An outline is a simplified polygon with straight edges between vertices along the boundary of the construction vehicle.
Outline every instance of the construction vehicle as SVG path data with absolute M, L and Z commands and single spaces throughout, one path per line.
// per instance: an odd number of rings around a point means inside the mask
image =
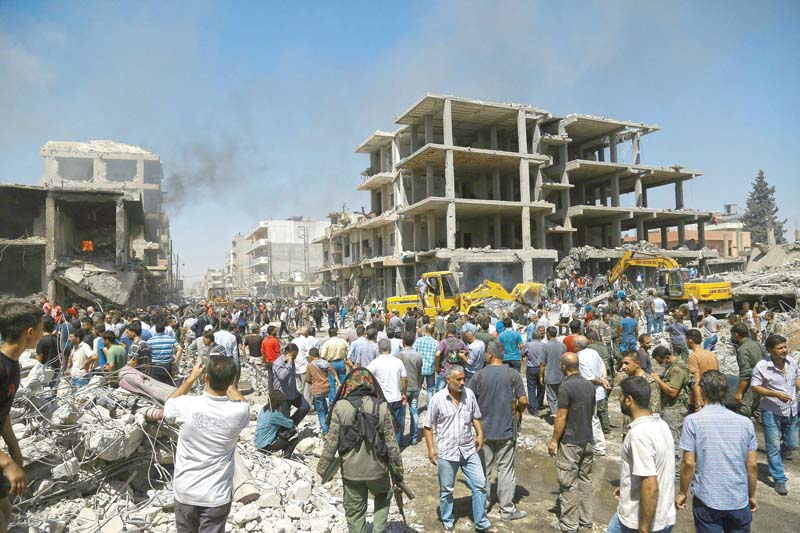
M 225 287 L 213 287 L 208 289 L 207 294 L 207 302 L 212 303 L 223 305 L 228 303 L 228 299 Z
M 509 303 L 515 302 L 532 307 L 536 306 L 539 302 L 543 284 L 533 282 L 525 283 L 518 283 L 510 293 L 501 284 L 489 280 L 485 280 L 470 292 L 461 292 L 455 274 L 450 271 L 425 272 L 422 276 L 428 287 L 426 292 L 424 310 L 425 314 L 433 317 L 442 311 L 448 312 L 454 308 L 459 312 L 469 313 L 474 310 L 483 307 L 492 302 Z M 386 311 L 395 311 L 401 314 L 405 313 L 407 309 L 422 308 L 419 295 L 412 295 L 391 297 L 386 300 Z
M 698 300 L 700 308 L 711 307 L 714 314 L 724 314 L 733 312 L 732 287 L 730 282 L 711 279 L 704 279 L 700 278 L 690 279 L 688 269 L 682 267 L 672 258 L 662 255 L 639 251 L 627 250 L 614 266 L 606 278 L 607 288 L 611 287 L 623 274 L 629 267 L 647 267 L 656 269 L 654 283 L 656 290 L 668 303 L 678 306 L 688 301 L 692 295 Z

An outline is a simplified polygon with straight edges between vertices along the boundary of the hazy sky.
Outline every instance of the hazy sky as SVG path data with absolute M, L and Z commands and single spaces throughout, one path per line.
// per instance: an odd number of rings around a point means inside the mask
M 753 176 L 763 167 L 769 182 L 777 187 L 779 208 L 793 230 L 800 215 L 800 151 L 797 146 L 800 120 L 800 1 L 762 1 L 648 2 L 630 1 L 566 2 L 293 2 L 289 5 L 261 2 L 49 2 L 0 0 L 0 182 L 40 183 L 43 167 L 38 151 L 47 140 L 112 139 L 149 148 L 161 156 L 166 173 L 203 174 L 207 179 L 190 183 L 185 203 L 170 206 L 173 241 L 185 267 L 187 287 L 209 267 L 220 267 L 233 234 L 246 232 L 259 220 L 299 215 L 321 218 L 344 203 L 353 211 L 368 203 L 368 195 L 354 190 L 369 159 L 352 150 L 375 129 L 393 130 L 395 117 L 426 92 L 531 104 L 561 114 L 576 112 L 658 124 L 663 130 L 642 139 L 642 163 L 701 169 L 706 175 L 684 187 L 687 206 L 719 211 L 724 203 L 744 203 Z M 650 192 L 651 206 L 673 206 L 672 188 Z

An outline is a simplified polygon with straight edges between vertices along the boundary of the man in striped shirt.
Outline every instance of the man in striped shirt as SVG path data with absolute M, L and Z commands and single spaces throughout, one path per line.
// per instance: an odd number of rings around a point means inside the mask
M 167 334 L 165 324 L 163 320 L 158 320 L 155 325 L 156 334 L 146 341 L 150 351 L 152 362 L 152 366 L 151 377 L 165 384 L 174 385 L 172 374 L 173 364 L 179 361 L 182 351 L 182 346 L 176 342 L 175 338 Z
M 435 362 L 436 352 L 438 348 L 438 342 L 434 339 L 433 335 L 435 328 L 432 324 L 428 324 L 423 327 L 424 336 L 418 338 L 412 348 L 422 356 L 422 377 L 427 389 L 427 400 L 426 405 L 430 405 L 434 393 L 435 381 Z
M 486 504 L 487 496 L 485 475 L 478 453 L 483 445 L 483 431 L 480 420 L 481 414 L 475 395 L 470 389 L 465 388 L 465 376 L 463 368 L 458 365 L 451 365 L 446 372 L 447 387 L 434 395 L 428 408 L 424 431 L 430 462 L 438 467 L 440 502 L 440 515 L 445 531 L 454 531 L 455 523 L 453 512 L 453 495 L 456 475 L 460 467 L 467 479 L 472 491 L 473 522 L 477 531 L 497 533 L 497 529 L 492 526 L 486 513 Z M 434 429 L 436 434 L 436 443 L 434 443 Z M 474 427 L 476 435 L 471 432 Z

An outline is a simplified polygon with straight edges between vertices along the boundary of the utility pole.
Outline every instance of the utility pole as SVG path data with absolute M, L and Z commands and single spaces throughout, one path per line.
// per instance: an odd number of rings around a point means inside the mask
M 298 233 L 298 237 L 301 237 L 303 239 L 304 249 L 304 263 L 305 267 L 306 289 L 306 296 L 310 296 L 310 283 L 309 260 L 309 255 L 308 230 L 307 226 L 302 225 L 297 227 Z

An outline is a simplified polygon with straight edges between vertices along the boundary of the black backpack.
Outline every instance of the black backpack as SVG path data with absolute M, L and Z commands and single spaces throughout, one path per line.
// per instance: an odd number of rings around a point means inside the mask
M 383 459 L 388 458 L 388 448 L 386 444 L 379 412 L 383 400 L 372 397 L 372 409 L 368 412 L 363 409 L 363 398 L 346 399 L 356 410 L 352 425 L 342 425 L 340 429 L 338 448 L 340 457 L 344 457 L 348 453 L 359 446 L 363 440 L 366 444 L 375 453 L 378 458 Z

